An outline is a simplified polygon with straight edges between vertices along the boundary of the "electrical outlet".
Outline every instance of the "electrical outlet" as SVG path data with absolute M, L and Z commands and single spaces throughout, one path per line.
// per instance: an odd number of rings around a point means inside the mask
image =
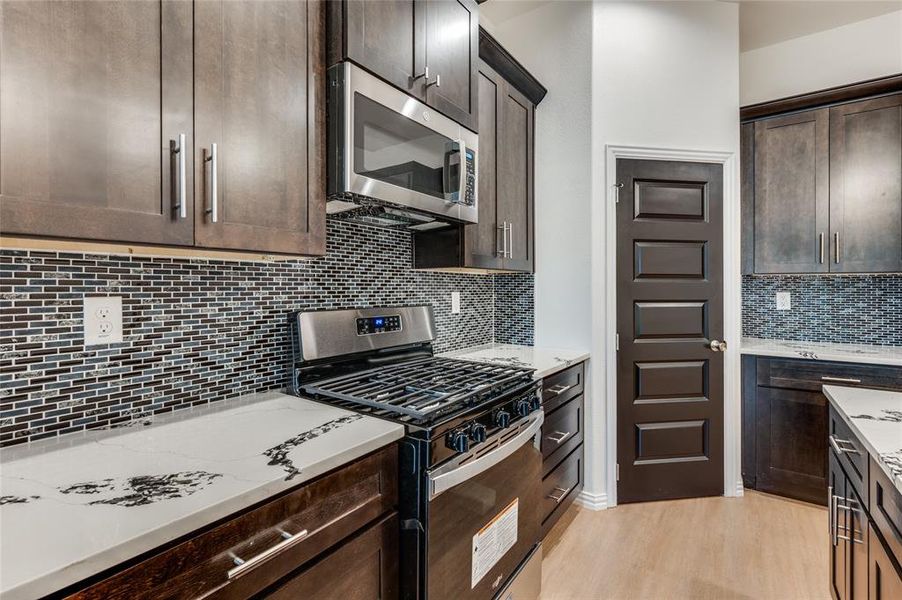
M 461 310 L 461 299 L 460 292 L 454 290 L 451 294 L 451 314 L 459 314 Z
M 782 311 L 791 309 L 791 296 L 790 292 L 776 292 L 776 309 Z
M 83 321 L 84 331 L 84 342 L 85 346 L 120 343 L 122 342 L 122 297 L 84 297 Z

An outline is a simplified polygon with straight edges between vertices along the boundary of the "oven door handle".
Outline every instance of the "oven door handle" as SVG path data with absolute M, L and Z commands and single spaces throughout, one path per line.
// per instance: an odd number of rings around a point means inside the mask
M 435 473 L 429 475 L 429 499 L 431 500 L 451 488 L 495 466 L 507 458 L 531 439 L 539 432 L 544 421 L 544 411 L 534 413 L 533 421 L 522 431 L 513 438 L 481 457 L 446 471 L 442 466 Z

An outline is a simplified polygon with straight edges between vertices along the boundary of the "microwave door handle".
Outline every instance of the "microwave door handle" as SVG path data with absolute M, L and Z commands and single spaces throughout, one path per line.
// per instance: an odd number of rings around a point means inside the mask
M 443 468 L 438 469 L 440 474 L 429 476 L 429 497 L 430 501 L 442 493 L 463 482 L 470 479 L 495 466 L 507 458 L 531 439 L 539 432 L 544 421 L 544 412 L 536 412 L 531 423 L 515 437 L 479 458 L 465 463 L 445 472 Z

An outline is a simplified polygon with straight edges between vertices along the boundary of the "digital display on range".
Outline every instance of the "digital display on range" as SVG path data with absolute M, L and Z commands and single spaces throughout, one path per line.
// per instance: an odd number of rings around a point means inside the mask
M 402 330 L 401 319 L 399 315 L 388 315 L 363 318 L 356 319 L 357 329 L 357 335 L 367 335 L 398 331 Z

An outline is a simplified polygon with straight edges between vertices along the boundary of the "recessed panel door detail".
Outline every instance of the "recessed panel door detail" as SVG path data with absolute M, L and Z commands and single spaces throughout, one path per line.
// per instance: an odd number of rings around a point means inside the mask
M 620 194 L 617 212 L 617 329 L 619 337 L 617 376 L 617 423 L 619 477 L 618 502 L 629 502 L 723 494 L 723 354 L 713 342 L 723 340 L 722 259 L 722 166 L 716 164 L 637 160 L 617 160 L 617 178 Z

